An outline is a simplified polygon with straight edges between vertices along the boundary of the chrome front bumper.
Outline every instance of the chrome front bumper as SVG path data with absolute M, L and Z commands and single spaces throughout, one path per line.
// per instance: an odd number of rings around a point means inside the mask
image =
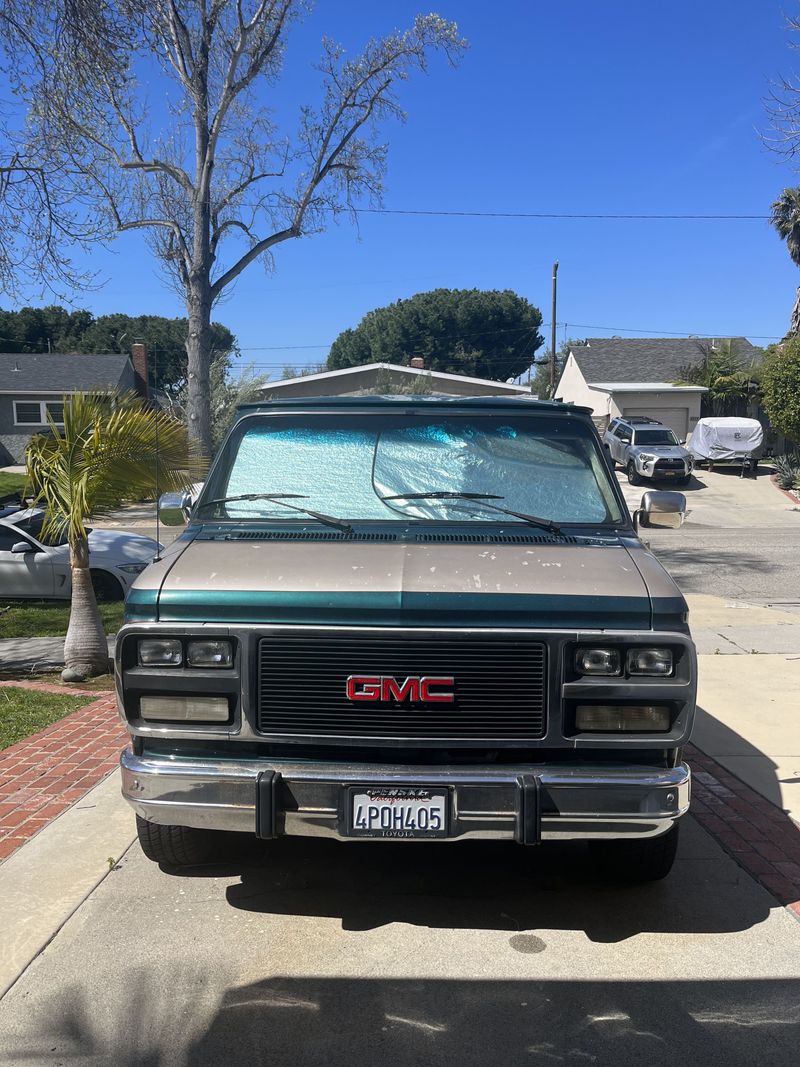
M 349 840 L 343 833 L 345 788 L 354 784 L 395 785 L 448 788 L 451 792 L 450 839 L 502 839 L 528 842 L 533 839 L 526 812 L 530 810 L 530 787 L 533 782 L 538 800 L 536 836 L 544 840 L 644 838 L 662 834 L 689 809 L 690 771 L 685 763 L 669 769 L 620 764 L 477 767 L 400 767 L 359 764 L 177 758 L 162 756 L 135 756 L 129 747 L 121 754 L 122 793 L 140 817 L 161 824 L 256 833 L 259 777 L 276 771 L 273 827 L 277 835 L 315 836 Z

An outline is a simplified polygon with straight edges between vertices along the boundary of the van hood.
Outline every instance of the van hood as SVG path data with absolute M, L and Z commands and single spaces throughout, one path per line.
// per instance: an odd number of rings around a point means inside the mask
M 425 543 L 236 539 L 212 539 L 183 537 L 139 577 L 128 597 L 128 619 L 224 624 L 455 625 L 510 626 L 607 629 L 651 628 L 653 619 L 651 585 L 662 598 L 670 599 L 669 611 L 681 614 L 687 609 L 675 585 L 638 540 L 570 538 L 551 543 Z M 647 577 L 640 567 L 647 556 L 656 570 Z

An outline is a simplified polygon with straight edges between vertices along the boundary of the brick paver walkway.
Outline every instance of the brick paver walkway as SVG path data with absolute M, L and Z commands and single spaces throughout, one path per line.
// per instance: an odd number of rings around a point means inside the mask
M 99 694 L 45 683 L 17 681 L 0 683 L 51 692 L 84 693 L 94 699 L 65 718 L 0 753 L 0 863 L 115 768 L 126 739 L 111 692 Z M 788 815 L 691 744 L 685 753 L 693 771 L 691 813 L 729 855 L 800 920 L 800 828 Z
M 113 694 L 107 692 L 99 693 L 36 682 L 15 682 L 0 684 L 91 697 L 91 702 L 48 727 L 0 752 L 0 862 L 6 858 L 52 820 L 84 795 L 116 766 L 126 735 L 117 715 Z
M 746 784 L 713 759 L 690 745 L 685 753 L 692 770 L 692 795 L 690 811 L 699 824 L 711 834 L 725 851 L 759 883 L 773 894 L 800 921 L 800 827 L 782 810 Z

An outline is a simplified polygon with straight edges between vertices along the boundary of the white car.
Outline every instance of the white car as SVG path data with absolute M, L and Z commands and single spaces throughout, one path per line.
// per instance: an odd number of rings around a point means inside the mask
M 42 527 L 44 512 L 40 509 L 25 509 L 0 519 L 0 597 L 69 599 L 71 594 L 71 574 L 67 537 L 42 539 Z M 89 534 L 90 571 L 98 600 L 121 600 L 137 577 L 153 559 L 161 547 L 154 539 L 127 532 L 90 529 Z

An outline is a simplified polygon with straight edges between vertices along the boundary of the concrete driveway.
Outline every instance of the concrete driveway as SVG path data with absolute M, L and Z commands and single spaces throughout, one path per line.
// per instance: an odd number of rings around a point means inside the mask
M 153 1067 L 238 1064 L 347 1066 L 383 1063 L 402 1065 L 637 1064 L 795 1062 L 800 1030 L 800 925 L 692 823 L 688 822 L 676 869 L 664 883 L 639 889 L 600 882 L 593 875 L 581 846 L 549 845 L 531 852 L 489 844 L 388 846 L 285 840 L 269 846 L 248 865 L 178 876 L 160 872 L 134 845 L 5 996 L 0 1013 L 0 1064 Z
M 760 468 L 757 477 L 742 478 L 735 468 L 720 467 L 711 472 L 699 470 L 686 487 L 673 487 L 664 483 L 634 487 L 630 485 L 624 472 L 616 471 L 627 502 L 632 511 L 639 506 L 642 494 L 649 488 L 660 489 L 675 488 L 687 496 L 687 525 L 731 529 L 800 529 L 800 504 L 794 504 L 772 484 L 770 468 Z

